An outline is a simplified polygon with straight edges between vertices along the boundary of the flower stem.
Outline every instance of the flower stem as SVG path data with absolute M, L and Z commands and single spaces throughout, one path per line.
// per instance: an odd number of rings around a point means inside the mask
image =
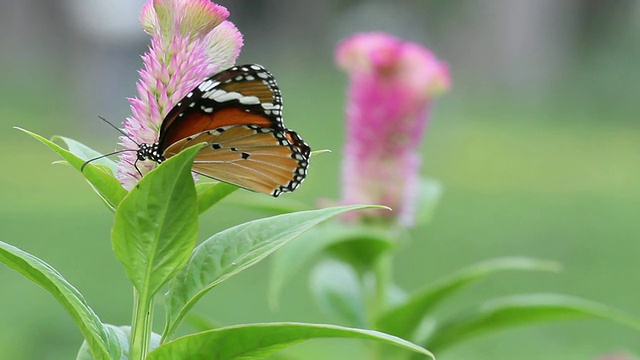
M 130 360 L 144 360 L 147 356 L 149 349 L 152 328 L 153 306 L 153 297 L 149 297 L 146 293 L 141 295 L 134 287 L 134 306 L 132 324 L 130 346 Z
M 387 305 L 389 286 L 392 280 L 392 258 L 390 254 L 382 254 L 376 262 L 374 266 L 375 278 L 375 305 L 373 311 L 373 315 L 376 317 L 380 315 Z
M 392 256 L 388 252 L 380 256 L 375 263 L 373 269 L 375 281 L 375 286 L 373 296 L 373 305 L 370 311 L 370 324 L 374 324 L 387 306 L 389 286 L 392 280 Z M 371 359 L 374 360 L 384 359 L 384 348 L 379 344 L 375 344 L 372 347 L 372 354 Z

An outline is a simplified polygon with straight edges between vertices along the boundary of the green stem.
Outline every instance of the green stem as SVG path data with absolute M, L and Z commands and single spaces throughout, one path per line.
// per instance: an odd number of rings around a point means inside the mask
M 383 312 L 387 305 L 389 286 L 392 281 L 392 258 L 391 254 L 382 254 L 376 262 L 374 266 L 375 282 L 375 299 L 374 304 L 375 304 L 372 315 L 375 319 Z
M 147 356 L 149 349 L 152 327 L 153 297 L 149 298 L 146 294 L 140 294 L 134 287 L 134 307 L 131 334 L 131 339 L 129 359 L 132 360 L 144 360 Z
M 375 286 L 373 296 L 372 307 L 369 314 L 370 322 L 374 327 L 377 319 L 387 306 L 389 286 L 392 281 L 392 255 L 389 253 L 385 253 L 380 256 L 375 263 L 373 269 L 375 280 Z M 377 360 L 385 358 L 383 352 L 384 348 L 379 344 L 375 344 L 372 347 L 372 354 L 371 359 Z

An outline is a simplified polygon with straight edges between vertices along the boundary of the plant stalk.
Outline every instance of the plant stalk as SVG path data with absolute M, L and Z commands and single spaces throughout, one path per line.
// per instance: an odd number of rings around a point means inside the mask
M 152 329 L 153 307 L 153 297 L 149 298 L 148 294 L 140 294 L 134 287 L 134 306 L 132 323 L 129 359 L 132 360 L 144 360 L 147 356 L 149 349 Z
M 381 255 L 377 260 L 374 266 L 375 283 L 374 306 L 372 310 L 373 319 L 378 318 L 388 305 L 387 303 L 389 296 L 389 286 L 392 281 L 392 255 L 387 253 Z

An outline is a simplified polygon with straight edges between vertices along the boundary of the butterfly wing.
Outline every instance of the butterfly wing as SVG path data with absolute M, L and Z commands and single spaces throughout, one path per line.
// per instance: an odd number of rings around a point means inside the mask
M 169 113 L 165 118 L 160 128 L 159 148 L 161 152 L 174 143 L 189 136 L 224 126 L 241 124 L 258 126 L 285 130 L 282 118 L 282 101 L 280 91 L 272 74 L 261 66 L 253 64 L 233 67 L 218 73 L 204 81 L 184 97 Z
M 205 143 L 202 150 L 197 154 L 192 169 L 198 173 L 251 190 L 277 196 L 284 192 L 290 192 L 296 189 L 305 177 L 307 172 L 310 148 L 294 131 L 265 128 L 253 125 L 231 125 L 209 130 L 184 139 L 173 144 L 165 151 L 166 156 L 173 156 L 185 148 L 200 143 Z
M 286 128 L 283 123 L 281 94 L 272 75 L 259 65 L 246 65 L 233 67 L 214 75 L 199 85 L 177 104 L 163 121 L 157 148 L 167 159 L 187 147 L 200 143 L 207 144 L 195 157 L 193 170 L 206 176 L 251 190 L 277 196 L 283 192 L 293 191 L 306 176 L 311 148 L 296 133 Z

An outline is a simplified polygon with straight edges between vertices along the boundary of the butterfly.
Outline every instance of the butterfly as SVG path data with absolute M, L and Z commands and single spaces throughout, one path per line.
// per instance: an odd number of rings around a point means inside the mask
M 184 149 L 199 143 L 205 144 L 195 157 L 192 169 L 196 173 L 247 189 L 277 197 L 282 193 L 294 191 L 306 177 L 311 150 L 308 144 L 295 132 L 285 127 L 282 116 L 282 97 L 273 75 L 260 65 L 249 64 L 229 68 L 213 75 L 199 84 L 174 106 L 166 116 L 161 125 L 157 142 L 140 144 L 137 150 L 137 161 L 151 160 L 160 163 Z

